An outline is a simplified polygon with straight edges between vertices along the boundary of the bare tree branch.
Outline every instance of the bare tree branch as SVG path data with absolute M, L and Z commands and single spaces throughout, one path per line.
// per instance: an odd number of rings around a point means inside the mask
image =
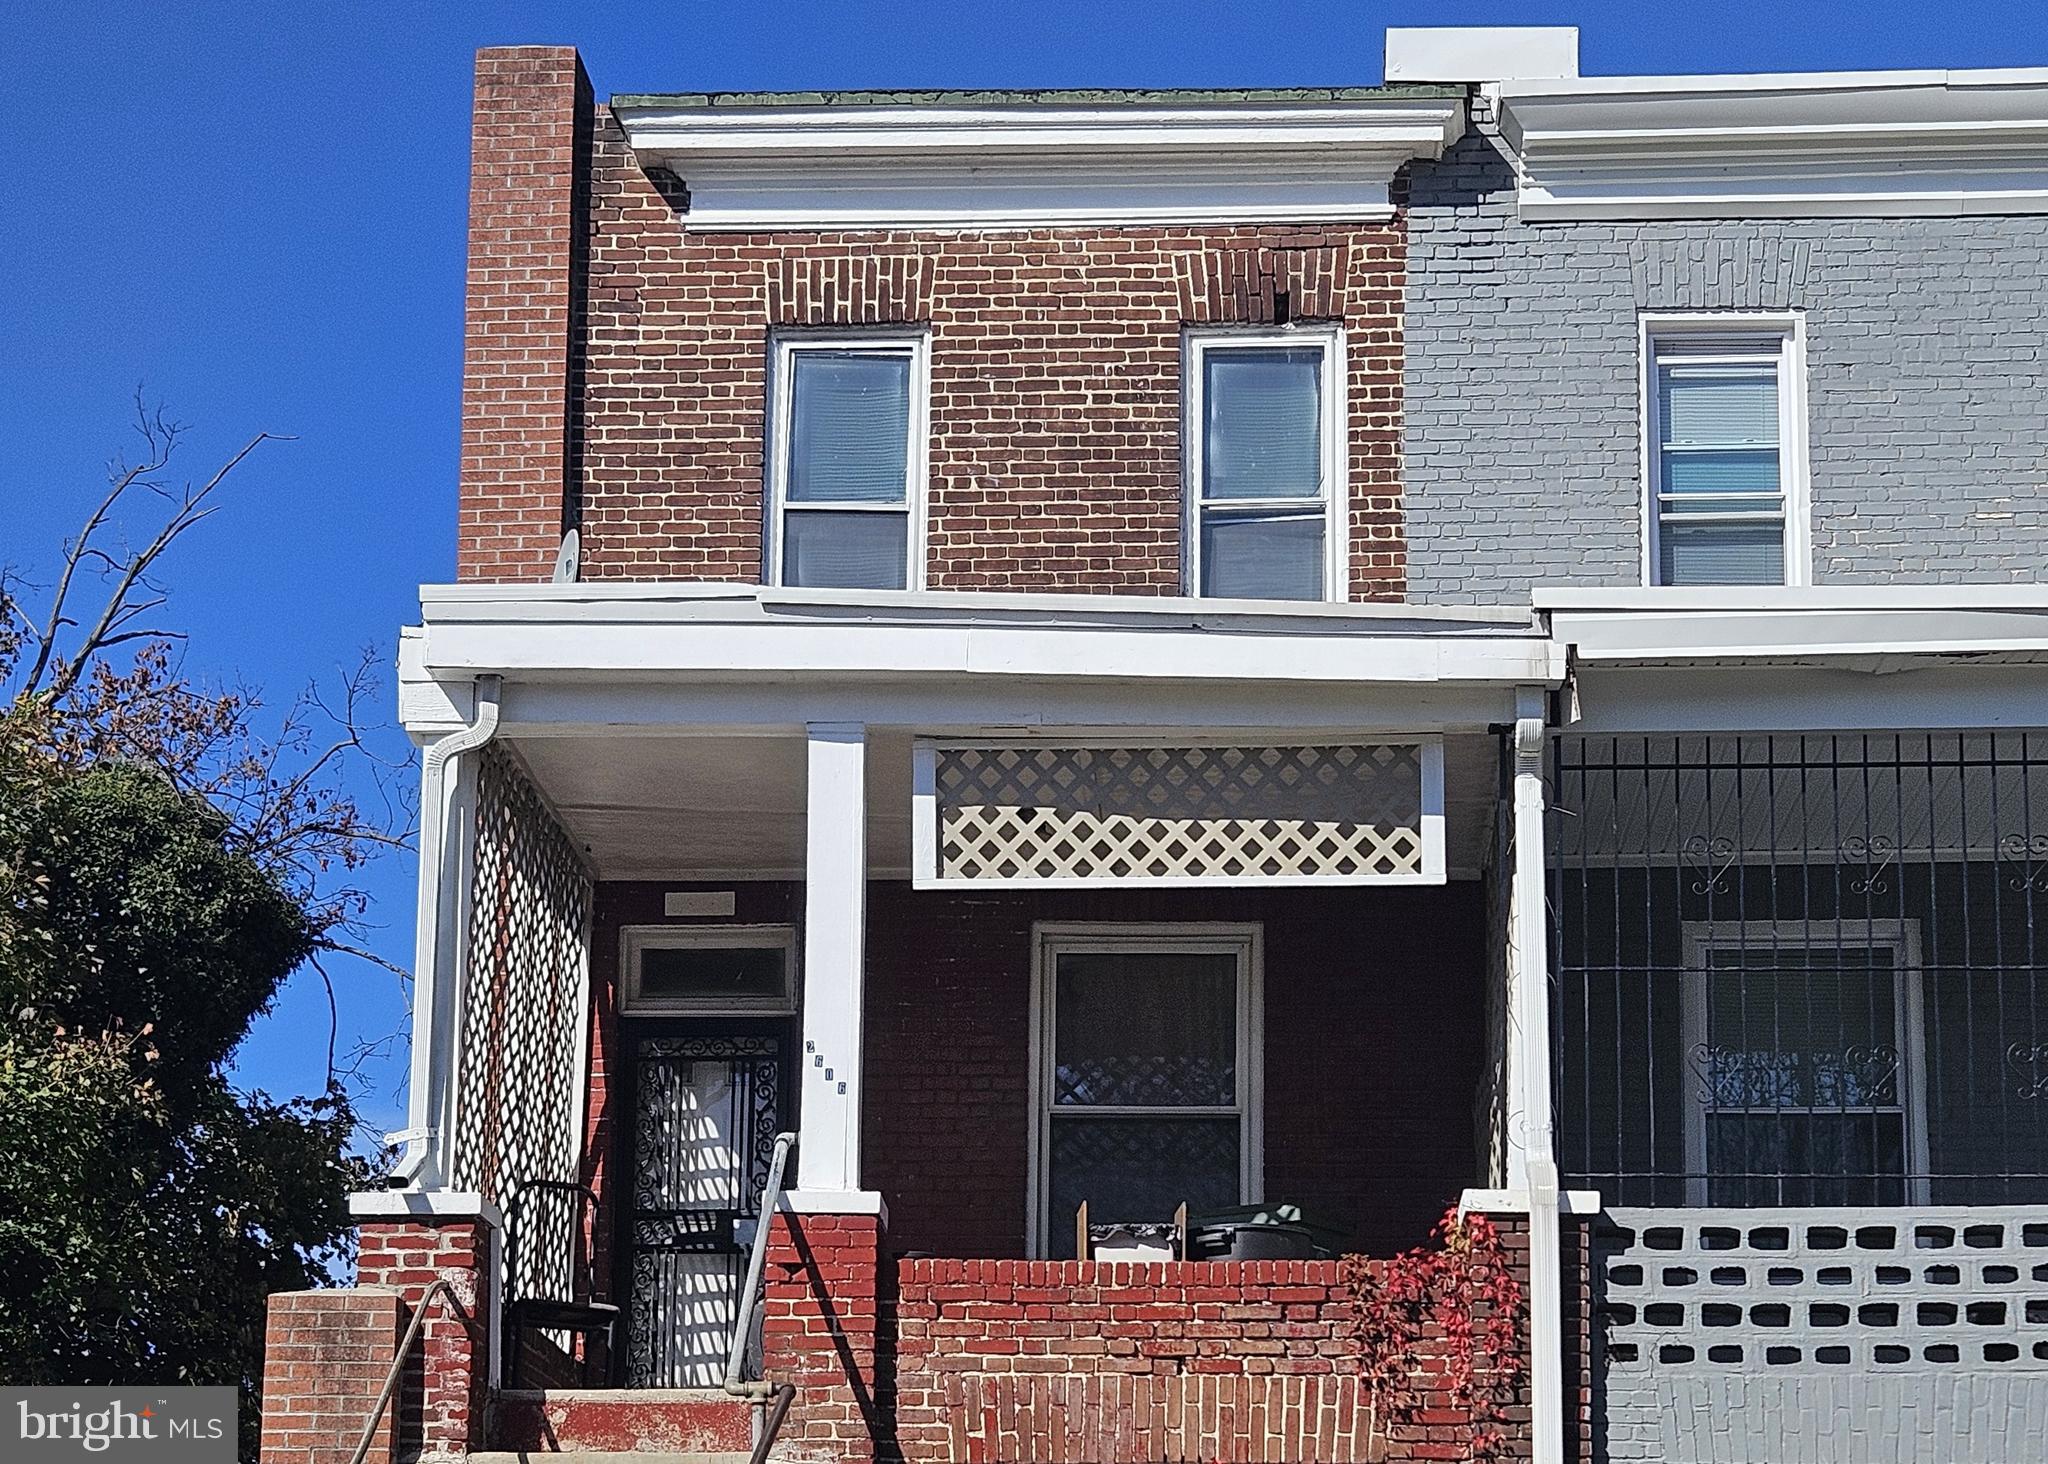
M 311 683 L 273 716 L 250 686 L 205 686 L 185 674 L 173 651 L 186 637 L 160 623 L 171 594 L 157 574 L 169 549 L 223 506 L 220 490 L 261 445 L 288 439 L 269 433 L 255 434 L 202 481 L 175 487 L 164 476 L 186 429 L 138 400 L 136 428 L 145 448 L 138 463 L 115 463 L 75 537 L 64 542 L 53 585 L 46 591 L 10 566 L 0 565 L 0 717 L 44 755 L 70 767 L 117 760 L 152 765 L 185 794 L 207 800 L 226 817 L 226 839 L 270 872 L 303 909 L 316 941 L 313 963 L 329 998 L 328 1082 L 354 1077 L 362 1062 L 403 1035 L 358 1046 L 354 1066 L 338 1066 L 338 959 L 354 959 L 409 981 L 405 967 L 368 948 L 370 897 L 350 876 L 385 853 L 412 847 L 417 829 L 416 757 L 386 751 L 370 709 L 380 702 L 382 655 L 368 647 L 332 679 Z M 128 547 L 121 528 L 141 520 L 140 549 Z M 96 599 L 86 592 L 94 580 L 105 587 Z
M 164 522 L 147 546 L 117 570 L 118 578 L 92 630 L 88 631 L 53 681 L 50 689 L 60 696 L 69 691 L 100 651 L 103 638 L 113 630 L 130 606 L 129 596 L 151 567 L 178 538 L 218 510 L 208 501 L 232 471 L 262 444 L 275 439 L 272 434 L 259 433 L 235 453 L 196 490 L 188 488 L 178 509 Z

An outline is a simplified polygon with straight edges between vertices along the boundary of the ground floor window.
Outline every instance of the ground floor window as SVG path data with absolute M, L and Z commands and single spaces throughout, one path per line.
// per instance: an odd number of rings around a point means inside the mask
M 1694 1203 L 1725 1205 L 1895 1204 L 1922 1197 L 1910 1177 L 1926 1174 L 1916 923 L 1869 920 L 1858 922 L 1689 922 L 1684 1028 L 1694 1096 L 1687 1139 Z
M 1075 1253 L 1077 1211 L 1086 1202 L 1091 1223 L 1139 1226 L 1166 1225 L 1183 1203 L 1193 1212 L 1255 1200 L 1260 1184 L 1260 940 L 1257 926 L 1179 925 L 1039 926 L 1034 971 L 1034 1058 L 1032 1236 L 1034 1254 L 1065 1258 Z

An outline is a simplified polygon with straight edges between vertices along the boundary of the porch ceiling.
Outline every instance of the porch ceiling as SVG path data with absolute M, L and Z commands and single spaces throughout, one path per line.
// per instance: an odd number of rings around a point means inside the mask
M 773 735 L 660 737 L 647 735 L 514 738 L 508 741 L 602 879 L 785 879 L 801 877 L 805 849 L 806 742 L 793 730 Z M 1485 735 L 1449 735 L 1445 740 L 1447 862 L 1452 878 L 1473 877 L 1483 862 L 1493 828 L 1497 743 Z M 869 869 L 879 878 L 907 878 L 910 870 L 912 733 L 907 729 L 870 728 L 867 756 L 868 848 Z

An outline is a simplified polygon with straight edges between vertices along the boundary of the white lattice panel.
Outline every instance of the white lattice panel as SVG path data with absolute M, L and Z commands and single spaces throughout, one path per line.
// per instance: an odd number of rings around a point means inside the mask
M 502 1201 L 528 1179 L 577 1180 L 580 1176 L 581 1141 L 582 1037 L 588 1010 L 586 979 L 592 912 L 592 884 L 570 839 L 515 759 L 499 747 L 486 747 L 480 755 L 475 787 L 475 829 L 457 1120 L 453 1156 L 455 1186 Z M 567 1297 L 584 1217 L 564 1196 L 546 1195 L 521 1202 L 516 1255 L 506 1256 L 517 1295 Z
M 1427 740 L 1377 744 L 1140 747 L 919 745 L 918 882 L 924 885 L 1112 885 L 1201 883 L 1434 882 L 1443 879 L 1440 746 Z

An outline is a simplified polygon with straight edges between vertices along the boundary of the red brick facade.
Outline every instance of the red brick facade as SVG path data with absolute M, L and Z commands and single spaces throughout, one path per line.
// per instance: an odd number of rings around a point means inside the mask
M 593 112 L 572 52 L 531 48 L 479 55 L 460 566 L 464 579 L 546 579 L 563 526 L 580 524 L 584 579 L 760 580 L 766 368 L 770 331 L 785 327 L 919 324 L 931 330 L 930 466 L 926 582 L 931 588 L 1172 594 L 1181 588 L 1181 334 L 1189 326 L 1340 320 L 1347 336 L 1351 598 L 1400 599 L 1404 591 L 1399 449 L 1405 235 L 1401 222 L 1265 227 L 1106 227 L 995 232 L 713 233 L 685 229 L 683 190 L 646 174 L 605 109 Z
M 374 1407 L 404 1322 L 402 1300 L 395 1291 L 352 1289 L 278 1293 L 269 1298 L 265 1344 L 261 1449 L 262 1464 L 347 1464 Z M 363 1464 L 393 1464 L 395 1444 L 394 1420 L 386 1413 Z

